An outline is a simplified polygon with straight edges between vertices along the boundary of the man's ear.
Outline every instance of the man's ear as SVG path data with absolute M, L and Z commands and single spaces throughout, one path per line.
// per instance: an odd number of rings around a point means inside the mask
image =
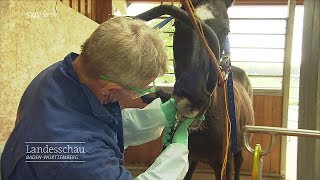
M 105 95 L 113 91 L 115 91 L 123 88 L 123 87 L 115 83 L 110 82 L 110 83 L 107 84 L 103 86 L 102 90 L 101 88 L 101 92 L 104 96 Z
M 232 7 L 232 3 L 233 4 L 235 0 L 225 0 L 225 4 L 228 9 L 231 5 Z

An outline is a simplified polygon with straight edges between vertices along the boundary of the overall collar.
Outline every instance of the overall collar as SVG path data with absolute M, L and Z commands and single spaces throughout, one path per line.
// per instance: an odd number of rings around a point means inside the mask
M 84 93 L 87 98 L 93 114 L 96 117 L 99 119 L 106 120 L 110 120 L 113 118 L 106 118 L 111 115 L 110 113 L 105 106 L 111 107 L 112 109 L 116 108 L 115 109 L 120 108 L 119 102 L 111 103 L 109 103 L 105 105 L 101 104 L 99 100 L 98 99 L 86 85 L 82 83 L 81 82 L 78 75 L 75 70 L 72 63 L 72 62 L 80 55 L 72 52 L 66 56 L 64 60 L 65 65 L 71 78 L 75 80 L 79 85 L 82 89 Z

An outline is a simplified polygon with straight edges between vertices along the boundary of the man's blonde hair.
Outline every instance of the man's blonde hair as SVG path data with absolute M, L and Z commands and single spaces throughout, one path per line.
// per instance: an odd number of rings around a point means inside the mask
M 145 21 L 123 17 L 116 17 L 101 24 L 85 42 L 82 46 L 81 54 L 85 72 L 87 77 L 93 79 L 97 79 L 102 75 L 106 75 L 116 82 L 126 85 L 133 86 L 139 86 L 147 80 L 153 77 L 157 77 L 164 74 L 166 72 L 167 62 L 167 56 L 165 50 L 164 44 L 159 35 L 160 31 L 147 26 Z

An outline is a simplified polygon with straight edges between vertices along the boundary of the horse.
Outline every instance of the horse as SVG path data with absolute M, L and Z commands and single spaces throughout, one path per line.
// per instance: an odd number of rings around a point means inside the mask
M 172 96 L 175 100 L 177 110 L 182 116 L 192 118 L 206 116 L 206 121 L 196 121 L 191 124 L 191 129 L 195 129 L 190 132 L 189 139 L 189 155 L 190 167 L 185 179 L 191 179 L 192 174 L 198 161 L 202 161 L 209 164 L 213 168 L 215 172 L 216 179 L 219 179 L 222 166 L 223 144 L 225 113 L 223 103 L 221 88 L 217 88 L 218 77 L 210 58 L 206 50 L 202 45 L 198 35 L 192 25 L 183 5 L 180 9 L 173 6 L 164 5 L 154 8 L 135 17 L 148 21 L 165 14 L 175 17 L 175 29 L 173 42 L 174 60 L 174 69 L 176 80 L 173 90 Z M 227 10 L 232 4 L 234 0 L 191 0 L 199 18 L 202 20 L 201 25 L 208 44 L 217 58 L 220 59 L 225 39 L 229 32 L 229 20 Z M 249 80 L 245 72 L 241 69 L 236 67 L 231 67 L 234 74 L 234 85 L 237 119 L 238 142 L 239 152 L 233 155 L 231 149 L 228 155 L 226 175 L 227 179 L 231 179 L 232 169 L 232 160 L 234 160 L 235 174 L 234 179 L 239 179 L 240 173 L 240 167 L 243 161 L 242 151 L 243 141 L 241 134 L 243 125 L 253 123 L 252 90 Z

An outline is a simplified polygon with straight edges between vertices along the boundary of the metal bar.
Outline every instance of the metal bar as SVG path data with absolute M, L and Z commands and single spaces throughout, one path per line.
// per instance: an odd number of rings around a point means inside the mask
M 263 151 L 261 149 L 261 156 L 265 156 L 271 153 L 272 150 L 275 144 L 276 139 L 276 135 L 274 134 L 273 134 L 272 135 L 269 142 L 267 150 Z M 252 149 L 250 145 L 249 138 L 247 136 L 248 132 L 244 131 L 244 135 L 243 133 L 244 139 L 244 144 L 248 151 L 252 154 L 254 154 L 254 150 L 255 151 L 253 148 Z
M 272 135 L 269 141 L 269 143 L 267 147 L 268 147 L 267 150 L 261 152 L 263 153 L 260 155 L 265 156 L 269 154 L 270 154 L 275 144 L 276 140 L 276 135 Z
M 244 143 L 247 150 L 252 154 L 254 154 L 254 150 L 250 145 L 249 139 L 247 135 L 249 134 L 247 133 L 254 133 L 269 134 L 272 136 L 269 143 L 267 150 L 263 151 L 262 150 L 261 156 L 265 156 L 271 153 L 275 143 L 276 136 L 279 135 L 291 136 L 306 137 L 320 138 L 320 131 L 313 130 L 297 129 L 290 129 L 277 127 L 257 126 L 246 125 L 244 128 L 243 134 L 244 138 Z
M 297 129 L 291 129 L 276 127 L 257 126 L 246 125 L 245 127 L 244 125 L 244 131 L 250 133 L 259 133 L 266 134 L 279 135 L 294 136 L 303 137 L 307 137 L 320 138 L 320 131 L 313 130 Z

